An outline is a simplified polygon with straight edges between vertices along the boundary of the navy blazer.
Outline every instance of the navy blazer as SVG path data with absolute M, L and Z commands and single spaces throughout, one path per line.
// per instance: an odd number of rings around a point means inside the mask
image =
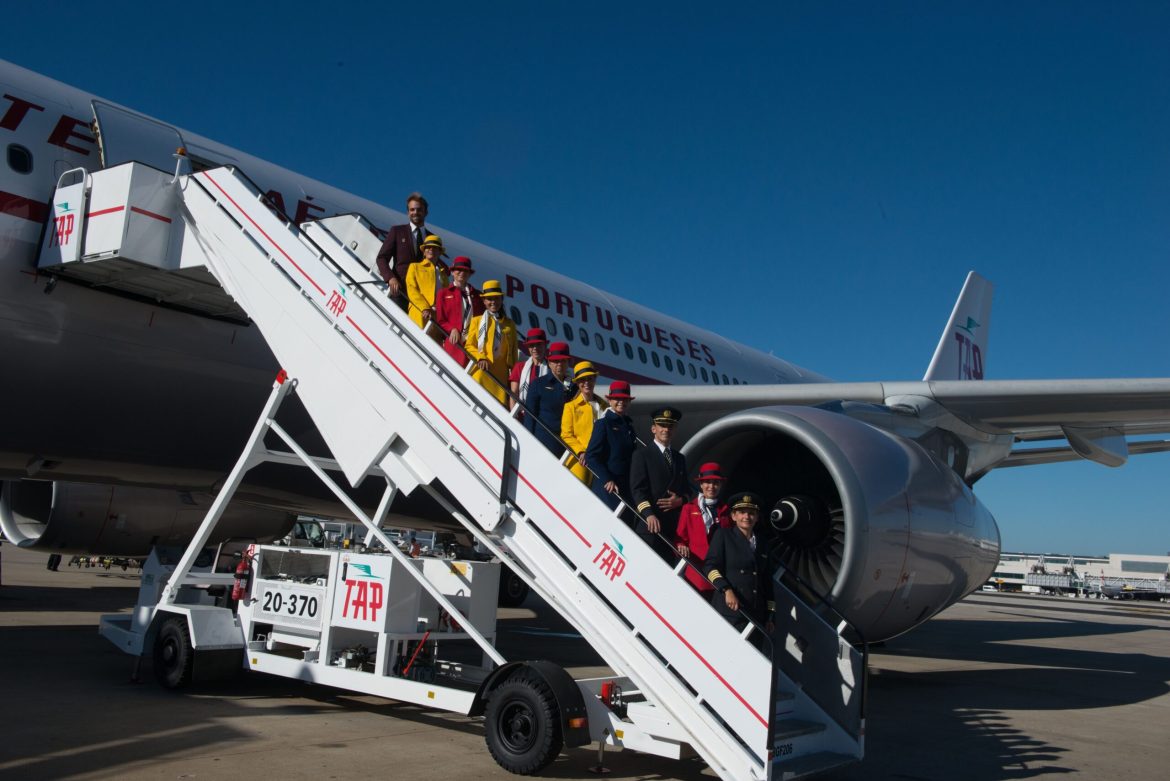
M 524 415 L 523 424 L 550 451 L 559 457 L 563 453 L 564 447 L 559 439 L 561 427 L 563 408 L 574 391 L 550 374 L 540 378 L 529 388 L 526 407 L 530 414 Z M 537 425 L 538 418 L 545 426 Z
M 642 447 L 632 456 L 630 480 L 632 492 L 632 505 L 643 518 L 651 514 L 656 515 L 666 532 L 671 534 L 677 525 L 681 507 L 668 513 L 657 508 L 657 501 L 666 497 L 670 491 L 682 498 L 684 504 L 692 498 L 692 492 L 687 477 L 688 471 L 685 457 L 679 450 L 672 448 L 673 471 L 667 464 L 663 453 L 653 441 Z
M 619 495 L 629 504 L 630 499 L 629 482 L 630 464 L 636 445 L 636 434 L 630 417 L 609 410 L 595 422 L 585 456 L 585 464 L 596 476 L 592 484 L 594 492 L 611 508 L 617 507 L 617 499 L 605 490 L 605 485 L 609 480 L 617 483 Z

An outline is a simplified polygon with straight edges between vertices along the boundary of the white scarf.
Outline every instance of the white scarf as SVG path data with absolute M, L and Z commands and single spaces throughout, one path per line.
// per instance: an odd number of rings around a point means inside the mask
M 477 340 L 477 348 L 482 354 L 486 354 L 486 346 L 488 338 L 488 324 L 490 319 L 493 325 L 492 338 L 492 356 L 493 360 L 498 357 L 502 347 L 502 333 L 498 317 L 488 310 L 485 310 L 478 327 Z
M 707 534 L 710 536 L 713 527 L 717 525 L 717 521 L 716 512 L 718 499 L 708 499 L 705 497 L 700 497 L 699 506 Z
M 534 358 L 531 355 L 524 364 L 521 371 L 521 378 L 519 392 L 519 397 L 522 403 L 526 403 L 532 369 L 534 365 L 539 367 L 535 380 L 551 373 L 547 362 L 536 363 Z

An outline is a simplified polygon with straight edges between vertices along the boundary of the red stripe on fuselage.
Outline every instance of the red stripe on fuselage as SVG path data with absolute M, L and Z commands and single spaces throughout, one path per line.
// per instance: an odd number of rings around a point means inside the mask
M 25 197 L 0 190 L 0 213 L 39 223 L 43 223 L 48 219 L 49 211 L 47 204 L 29 199 Z

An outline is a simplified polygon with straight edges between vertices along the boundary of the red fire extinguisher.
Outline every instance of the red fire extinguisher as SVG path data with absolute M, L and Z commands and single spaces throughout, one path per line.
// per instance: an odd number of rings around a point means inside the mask
M 242 599 L 247 595 L 251 574 L 251 557 L 246 551 L 242 556 L 235 570 L 235 577 L 230 598 L 234 601 L 238 601 Z

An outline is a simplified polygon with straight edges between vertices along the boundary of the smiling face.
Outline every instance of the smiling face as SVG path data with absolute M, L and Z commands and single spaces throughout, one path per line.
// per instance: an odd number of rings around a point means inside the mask
M 703 497 L 709 499 L 714 499 L 718 497 L 722 485 L 722 481 L 710 480 L 700 480 L 699 485 L 700 491 Z
M 576 384 L 582 395 L 587 399 L 592 399 L 596 382 L 596 375 L 577 380 Z
M 482 298 L 486 310 L 494 314 L 498 314 L 501 310 L 503 305 L 503 296 L 486 296 Z
M 655 423 L 651 425 L 651 432 L 655 440 L 663 446 L 669 446 L 673 438 L 674 426 L 666 426 Z
M 620 398 L 606 397 L 611 407 L 617 414 L 624 414 L 628 408 L 630 403 L 630 399 L 624 398 Z
M 454 284 L 458 287 L 463 287 L 467 284 L 470 274 L 466 269 L 454 269 L 451 273 Z
M 746 536 L 750 536 L 758 520 L 758 511 L 750 508 L 739 508 L 731 511 L 731 517 L 738 530 Z
M 416 226 L 423 226 L 428 212 L 427 206 L 420 201 L 416 200 L 412 200 L 407 203 L 408 217 L 411 223 Z

